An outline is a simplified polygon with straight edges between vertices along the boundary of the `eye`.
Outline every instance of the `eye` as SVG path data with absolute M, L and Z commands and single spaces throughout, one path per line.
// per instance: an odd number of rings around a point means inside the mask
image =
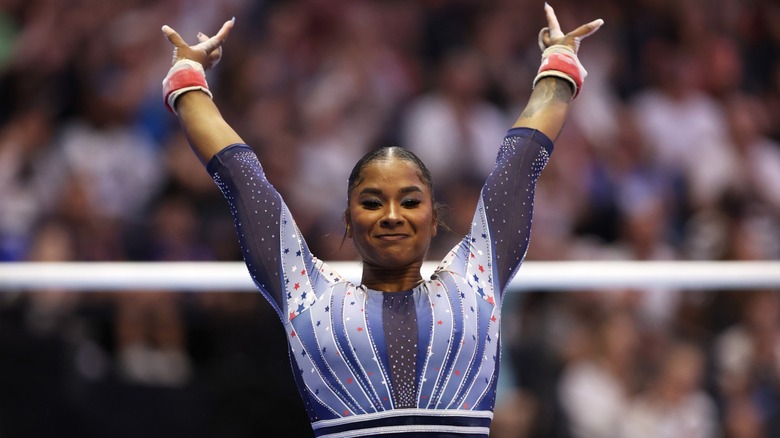
M 362 200 L 360 203 L 361 206 L 366 209 L 373 210 L 379 209 L 382 205 L 380 201 L 376 199 L 365 199 L 367 200 Z
M 405 208 L 415 208 L 420 205 L 422 201 L 418 199 L 414 198 L 410 198 L 402 200 L 401 205 Z

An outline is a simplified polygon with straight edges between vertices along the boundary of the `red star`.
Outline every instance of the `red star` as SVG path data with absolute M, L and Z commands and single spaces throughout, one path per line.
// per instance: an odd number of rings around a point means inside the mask
M 492 317 L 491 315 L 491 321 L 494 321 L 492 322 L 496 321 L 496 318 L 494 314 Z
M 484 273 L 484 267 L 482 265 L 478 265 L 478 270 L 479 268 L 480 272 Z
M 458 370 L 456 370 L 455 369 L 454 374 L 458 376 L 460 375 L 460 371 Z
M 292 320 L 295 316 L 295 312 L 290 312 L 289 319 L 290 320 Z
M 440 320 L 436 323 L 439 325 L 442 325 L 443 323 L 444 322 Z
M 345 410 L 343 413 L 343 416 L 347 416 L 349 415 L 349 411 Z
M 494 300 L 495 299 L 491 296 L 488 296 L 487 300 L 491 305 L 495 305 Z
M 353 381 L 354 380 L 350 377 L 348 378 L 347 379 L 347 384 L 351 384 Z
M 296 290 L 300 288 L 300 283 L 295 283 L 294 288 Z
M 304 268 L 301 272 L 301 275 L 305 275 L 306 271 Z
M 468 403 L 464 403 L 463 406 L 465 409 L 468 409 L 469 407 Z
M 475 258 L 475 255 L 472 253 L 470 253 L 470 257 L 473 258 Z
M 296 335 L 295 331 L 292 331 L 291 333 L 291 337 L 295 337 Z
M 358 332 L 362 332 L 363 330 L 363 328 L 362 327 L 358 327 L 357 330 Z

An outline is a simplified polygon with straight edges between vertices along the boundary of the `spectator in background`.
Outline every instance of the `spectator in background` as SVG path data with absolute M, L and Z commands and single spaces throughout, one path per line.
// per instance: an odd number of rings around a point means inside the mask
M 619 307 L 607 308 L 604 315 L 594 312 L 589 318 L 578 322 L 585 325 L 576 328 L 584 331 L 586 345 L 580 347 L 575 356 L 568 357 L 560 376 L 557 389 L 559 398 L 569 423 L 569 429 L 574 438 L 612 438 L 616 436 L 630 400 L 637 387 L 639 374 L 637 354 L 640 346 L 640 331 L 633 315 Z M 579 332 L 575 330 L 570 333 L 576 336 Z
M 492 169 L 503 126 L 508 124 L 508 115 L 485 98 L 487 82 L 485 68 L 479 55 L 472 47 L 454 48 L 445 54 L 436 69 L 434 89 L 410 101 L 404 113 L 401 128 L 400 143 L 414 152 L 430 167 L 432 175 L 443 189 L 442 199 L 446 201 L 451 195 L 445 191 L 452 181 L 482 181 Z
M 631 398 L 625 413 L 619 421 L 618 431 L 614 436 L 637 438 L 710 438 L 718 436 L 717 408 L 713 398 L 705 392 L 702 386 L 705 367 L 705 355 L 698 346 L 684 342 L 674 341 L 664 351 L 653 377 L 648 379 L 647 388 Z
M 780 298 L 775 291 L 757 291 L 748 294 L 743 301 L 740 320 L 729 327 L 717 336 L 714 343 L 714 361 L 718 392 L 727 416 L 738 415 L 746 410 L 754 410 L 763 421 L 780 416 L 780 337 Z M 744 406 L 746 402 L 753 406 Z
M 0 261 L 13 261 L 24 260 L 36 240 L 37 224 L 45 217 L 53 213 L 56 199 L 59 195 L 59 178 L 64 171 L 60 162 L 61 158 L 53 145 L 57 123 L 50 111 L 41 104 L 35 105 L 18 112 L 0 128 Z

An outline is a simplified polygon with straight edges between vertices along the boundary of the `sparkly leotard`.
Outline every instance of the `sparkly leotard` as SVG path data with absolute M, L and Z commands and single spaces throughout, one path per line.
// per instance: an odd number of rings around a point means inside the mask
M 469 234 L 442 260 L 431 279 L 406 292 L 382 293 L 345 280 L 311 253 L 278 192 L 269 184 L 253 151 L 247 145 L 232 145 L 217 154 L 208 164 L 209 171 L 230 204 L 246 264 L 256 285 L 278 314 L 285 327 L 294 374 L 316 437 L 408 436 L 488 437 L 498 378 L 500 312 L 504 289 L 517 271 L 528 249 L 535 184 L 553 149 L 553 143 L 540 132 L 528 129 L 511 129 L 502 143 L 494 169 L 483 186 Z

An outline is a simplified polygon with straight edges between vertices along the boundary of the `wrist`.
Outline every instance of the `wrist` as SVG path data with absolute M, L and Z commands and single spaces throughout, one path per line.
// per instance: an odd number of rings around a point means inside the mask
M 547 77 L 553 77 L 561 79 L 567 82 L 572 88 L 574 98 L 579 94 L 585 79 L 587 72 L 581 64 L 574 50 L 564 45 L 554 45 L 545 49 L 542 55 L 542 61 L 533 83 L 534 88 L 540 80 Z
M 209 89 L 204 70 L 200 63 L 187 59 L 181 59 L 172 66 L 162 83 L 163 87 L 163 97 L 165 105 L 172 113 L 177 114 L 176 107 L 177 100 L 183 95 L 191 91 L 201 91 L 213 99 L 213 96 Z

